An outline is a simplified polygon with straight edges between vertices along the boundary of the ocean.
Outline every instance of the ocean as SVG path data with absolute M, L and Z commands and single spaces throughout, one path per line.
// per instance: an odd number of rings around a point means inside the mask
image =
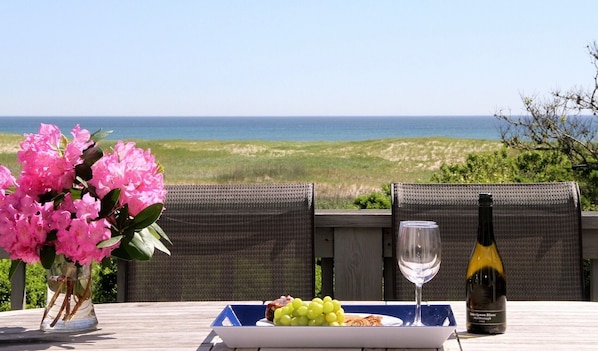
M 40 123 L 56 124 L 66 136 L 70 136 L 70 130 L 77 124 L 91 132 L 101 129 L 113 131 L 106 139 L 115 140 L 163 140 L 170 139 L 193 140 L 255 140 L 278 141 L 357 141 L 390 138 L 438 137 L 482 139 L 487 140 L 500 140 L 499 120 L 492 116 L 450 116 L 356 117 L 100 117 L 0 117 L 0 132 L 17 134 L 37 133 Z

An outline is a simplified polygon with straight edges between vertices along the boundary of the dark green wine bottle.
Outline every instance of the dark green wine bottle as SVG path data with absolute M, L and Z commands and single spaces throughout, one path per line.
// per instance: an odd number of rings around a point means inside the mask
M 492 194 L 483 193 L 479 195 L 478 229 L 476 242 L 471 255 L 466 274 L 466 323 L 467 331 L 471 333 L 488 334 L 500 334 L 506 331 L 506 277 L 501 257 L 494 238 L 492 204 L 493 206 Z

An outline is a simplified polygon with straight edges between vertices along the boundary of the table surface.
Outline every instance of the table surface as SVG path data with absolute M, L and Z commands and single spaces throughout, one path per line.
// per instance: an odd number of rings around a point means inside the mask
M 19 350 L 62 350 L 66 349 L 87 350 L 203 350 L 230 350 L 210 328 L 211 323 L 228 302 L 212 302 L 115 303 L 94 305 L 99 322 L 98 329 L 90 332 L 79 334 L 47 333 L 38 330 L 43 310 L 39 309 L 0 312 L 0 349 L 4 351 Z M 506 334 L 492 336 L 470 335 L 465 330 L 465 305 L 463 301 L 450 302 L 457 321 L 458 339 L 452 334 L 440 350 L 556 350 L 598 350 L 598 302 L 539 301 L 509 301 L 507 306 L 508 324 Z M 237 304 L 241 303 L 258 304 L 262 302 L 230 302 Z M 351 303 L 364 304 L 369 302 L 360 301 Z M 444 304 L 448 302 L 430 302 Z M 362 350 L 361 348 L 344 350 Z

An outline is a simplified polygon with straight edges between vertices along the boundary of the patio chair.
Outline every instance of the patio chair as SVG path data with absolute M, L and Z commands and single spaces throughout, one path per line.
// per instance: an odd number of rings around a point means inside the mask
M 314 184 L 236 184 L 232 185 L 170 185 L 165 203 L 165 210 L 158 222 L 173 242 L 170 256 L 157 251 L 150 261 L 119 262 L 118 271 L 118 301 L 150 301 L 241 300 L 264 301 L 271 300 L 287 294 L 300 297 L 311 298 L 315 293 L 314 222 Z
M 394 248 L 396 245 L 396 234 L 401 220 L 434 220 L 439 224 L 443 250 L 440 271 L 432 280 L 423 286 L 423 300 L 460 300 L 465 298 L 465 276 L 469 258 L 477 237 L 478 211 L 478 194 L 484 192 L 493 193 L 493 220 L 496 242 L 502 257 L 507 279 L 507 296 L 509 300 L 584 300 L 581 235 L 581 209 L 578 185 L 572 181 L 555 183 L 517 184 L 411 184 L 397 183 L 392 185 L 392 203 Z M 414 300 L 414 285 L 401 275 L 399 268 L 395 266 L 395 295 L 398 300 Z

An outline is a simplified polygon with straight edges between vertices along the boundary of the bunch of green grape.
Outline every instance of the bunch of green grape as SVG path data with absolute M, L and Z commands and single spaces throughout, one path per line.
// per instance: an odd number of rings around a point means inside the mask
M 340 326 L 344 325 L 345 316 L 344 311 L 339 301 L 328 296 L 321 298 L 315 298 L 310 301 L 304 301 L 299 298 L 295 298 L 285 306 L 278 308 L 274 311 L 274 317 L 273 324 L 279 326 Z

